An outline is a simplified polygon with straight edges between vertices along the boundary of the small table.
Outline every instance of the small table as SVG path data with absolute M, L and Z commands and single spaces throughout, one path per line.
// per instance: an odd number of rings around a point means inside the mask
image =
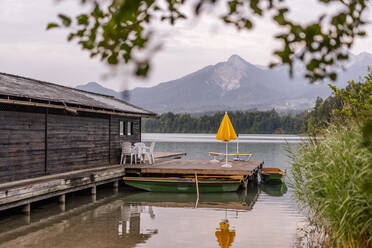
M 212 162 L 213 161 L 219 161 L 215 158 L 218 156 L 236 156 L 237 158 L 238 161 L 240 156 L 246 156 L 247 158 L 248 156 L 247 161 L 251 158 L 253 154 L 248 154 L 232 153 L 223 153 L 213 152 L 209 152 L 209 155 L 214 157 L 213 158 Z

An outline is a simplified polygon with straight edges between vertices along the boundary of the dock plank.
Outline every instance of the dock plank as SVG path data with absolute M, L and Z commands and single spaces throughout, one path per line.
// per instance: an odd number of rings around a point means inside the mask
M 183 152 L 154 152 L 155 161 L 157 159 L 174 158 L 180 158 L 187 155 L 187 153 Z
M 230 168 L 221 167 L 225 162 L 214 163 L 209 160 L 183 159 L 179 159 L 177 160 L 170 160 L 158 162 L 153 165 L 125 165 L 124 167 L 127 171 L 136 170 L 140 170 L 141 173 L 148 173 L 171 174 L 194 174 L 195 172 L 199 174 L 212 175 L 246 175 L 250 176 L 263 165 L 263 161 L 259 160 L 239 161 L 228 161 L 233 166 Z

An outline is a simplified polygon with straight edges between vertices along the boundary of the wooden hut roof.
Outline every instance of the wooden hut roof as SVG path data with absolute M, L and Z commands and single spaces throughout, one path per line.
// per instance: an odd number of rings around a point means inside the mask
M 33 79 L 5 73 L 0 73 L 0 102 L 5 103 L 55 108 L 64 109 L 77 112 L 78 111 L 94 112 L 106 114 L 142 116 L 155 116 L 156 114 L 118 99 L 111 96 L 89 92 Z

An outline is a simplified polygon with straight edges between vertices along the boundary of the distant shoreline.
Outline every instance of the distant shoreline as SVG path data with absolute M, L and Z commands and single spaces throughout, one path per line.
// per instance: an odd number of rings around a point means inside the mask
M 194 133 L 142 133 L 142 141 L 147 142 L 153 141 L 160 142 L 183 142 L 187 143 L 189 142 L 212 143 L 224 143 L 215 139 L 215 134 L 211 134 L 201 133 L 198 134 Z M 306 142 L 309 137 L 303 136 L 294 135 L 274 134 L 241 134 L 238 139 L 230 142 L 234 144 L 239 143 L 283 143 L 283 144 L 287 143 L 289 144 Z

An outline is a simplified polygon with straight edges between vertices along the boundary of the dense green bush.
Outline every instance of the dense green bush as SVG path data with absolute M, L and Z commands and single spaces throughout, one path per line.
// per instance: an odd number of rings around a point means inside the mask
M 338 247 L 367 247 L 372 245 L 372 195 L 369 187 L 372 179 L 372 154 L 367 147 L 361 145 L 363 140 L 362 134 L 359 128 L 355 126 L 349 127 L 339 127 L 331 126 L 326 131 L 323 139 L 317 141 L 313 140 L 303 145 L 296 153 L 292 154 L 293 163 L 292 170 L 292 180 L 291 185 L 295 190 L 295 196 L 299 202 L 307 208 L 313 221 L 324 227 L 333 246 Z
M 302 207 L 308 211 L 310 222 L 320 227 L 323 232 L 320 236 L 325 237 L 325 245 L 331 247 L 372 247 L 372 114 L 372 72 L 361 83 L 349 82 L 349 87 L 344 90 L 333 89 L 343 106 L 332 113 L 328 127 L 320 128 L 318 132 L 322 135 L 320 139 L 312 139 L 305 143 L 295 152 L 291 153 L 292 160 L 291 179 L 290 185 L 294 190 L 294 196 Z

